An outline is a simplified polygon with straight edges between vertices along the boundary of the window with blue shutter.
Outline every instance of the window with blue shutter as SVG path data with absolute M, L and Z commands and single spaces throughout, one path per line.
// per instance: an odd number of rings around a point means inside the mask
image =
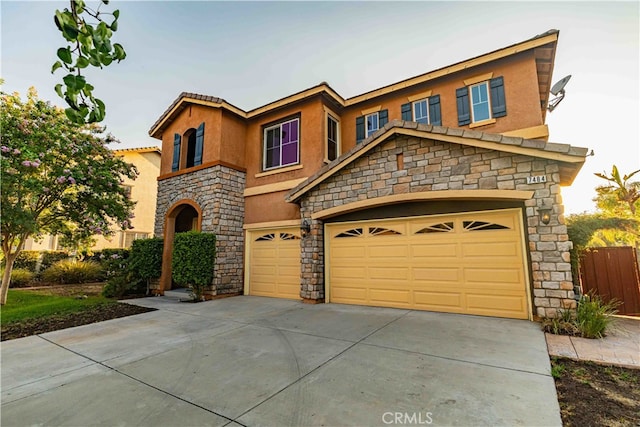
M 174 134 L 173 157 L 172 164 L 172 172 L 174 172 L 178 171 L 179 167 L 180 158 L 181 142 L 181 135 L 176 133 L 177 134 Z
M 202 163 L 203 148 L 204 134 L 204 121 L 197 129 L 196 133 L 195 148 L 194 159 L 194 163 L 193 161 L 194 166 L 201 165 Z
M 505 97 L 503 77 L 502 76 L 491 79 L 490 83 L 491 103 L 492 115 L 494 118 L 506 116 L 506 101 Z
M 467 86 L 456 89 L 457 106 L 458 118 L 458 126 L 463 126 L 468 124 L 471 122 L 471 118 L 469 100 L 469 91 Z
M 356 141 L 357 143 L 361 143 L 365 138 L 365 120 L 364 116 L 360 116 L 356 118 Z
M 430 124 L 440 126 L 442 123 L 441 116 L 440 95 L 435 95 L 430 97 L 429 98 L 429 114 Z
M 401 119 L 407 121 L 412 121 L 412 114 L 411 103 L 406 103 L 401 106 Z

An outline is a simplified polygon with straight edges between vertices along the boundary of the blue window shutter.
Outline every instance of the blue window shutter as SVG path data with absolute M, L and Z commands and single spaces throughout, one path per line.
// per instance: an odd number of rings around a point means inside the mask
M 429 114 L 430 124 L 440 126 L 442 123 L 441 118 L 440 95 L 435 95 L 430 97 L 429 98 Z
M 356 118 L 356 142 L 358 143 L 362 142 L 365 138 L 365 120 L 364 116 L 360 116 Z
M 492 115 L 493 118 L 506 116 L 506 102 L 504 88 L 503 77 L 502 76 L 491 79 L 490 84 L 491 101 Z
M 174 134 L 173 157 L 172 166 L 172 172 L 178 171 L 179 167 L 180 157 L 181 139 L 181 135 L 176 133 L 177 134 Z
M 411 103 L 406 103 L 401 106 L 401 116 L 402 120 L 408 121 L 412 121 Z
M 463 126 L 469 124 L 471 121 L 470 109 L 469 100 L 469 92 L 466 86 L 456 90 L 457 105 L 458 119 L 458 126 Z
M 379 111 L 378 116 L 379 114 L 379 129 L 384 127 L 387 124 L 388 120 L 388 110 L 384 109 L 386 110 L 383 110 Z
M 196 135 L 195 153 L 194 160 L 194 166 L 201 165 L 202 163 L 203 144 L 204 136 L 204 122 L 197 128 Z

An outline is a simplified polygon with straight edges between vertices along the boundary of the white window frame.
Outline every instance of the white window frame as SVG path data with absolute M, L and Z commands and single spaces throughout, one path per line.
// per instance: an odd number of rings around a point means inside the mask
M 264 128 L 263 133 L 263 171 L 275 170 L 275 169 L 292 166 L 300 164 L 300 144 L 301 140 L 300 129 L 300 117 L 296 117 L 291 119 L 283 121 L 271 126 Z M 282 149 L 282 126 L 295 121 L 297 124 L 297 144 L 296 161 L 291 163 L 283 164 L 282 159 L 283 150 Z M 279 165 L 267 167 L 267 132 L 271 130 L 280 128 L 280 156 Z
M 416 117 L 416 104 L 425 103 L 425 112 L 426 124 L 430 124 L 429 107 L 429 98 L 422 98 L 424 99 L 417 100 L 413 102 L 412 103 L 412 117 L 414 122 L 418 122 L 419 117 Z
M 487 121 L 492 119 L 492 113 L 490 93 L 489 82 L 490 81 L 486 80 L 469 86 L 469 98 L 471 114 L 471 119 L 472 123 L 477 123 Z M 480 104 L 484 104 L 485 102 L 474 103 L 473 88 L 479 86 L 485 86 L 487 95 L 486 103 L 488 112 L 488 117 L 480 120 L 476 120 L 475 115 L 475 111 L 474 106 Z
M 378 130 L 379 130 L 379 112 L 375 112 L 365 116 L 365 138 L 367 138 L 372 134 Z M 374 115 L 376 119 L 376 127 L 374 128 L 369 129 L 369 117 L 373 117 Z
M 329 110 L 325 108 L 325 157 L 324 161 L 328 163 L 333 161 L 329 159 L 329 119 L 333 120 L 336 124 L 336 138 L 335 142 L 336 146 L 336 158 L 341 155 L 341 135 L 340 120 L 337 118 L 338 116 Z

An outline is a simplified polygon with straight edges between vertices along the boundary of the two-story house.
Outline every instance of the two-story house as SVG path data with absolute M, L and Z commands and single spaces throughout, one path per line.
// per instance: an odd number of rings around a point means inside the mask
M 171 288 L 171 245 L 176 232 L 194 229 L 215 233 L 218 238 L 215 276 L 209 295 L 244 294 L 301 300 L 418 309 L 516 318 L 553 317 L 560 308 L 575 308 L 569 253 L 571 246 L 564 223 L 560 186 L 571 184 L 585 160 L 586 149 L 550 142 L 545 121 L 559 31 L 552 30 L 522 42 L 344 100 L 326 82 L 246 112 L 219 98 L 183 92 L 150 128 L 150 135 L 161 140 L 163 153 L 159 178 L 155 233 L 165 240 L 163 275 L 157 293 Z

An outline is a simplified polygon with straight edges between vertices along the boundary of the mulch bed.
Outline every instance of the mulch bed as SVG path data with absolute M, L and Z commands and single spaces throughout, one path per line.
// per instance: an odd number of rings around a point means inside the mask
M 557 358 L 551 361 L 556 370 L 561 365 L 559 377 L 555 379 L 563 424 L 565 427 L 614 426 L 640 426 L 640 370 L 601 365 L 587 362 L 579 362 L 568 359 Z

